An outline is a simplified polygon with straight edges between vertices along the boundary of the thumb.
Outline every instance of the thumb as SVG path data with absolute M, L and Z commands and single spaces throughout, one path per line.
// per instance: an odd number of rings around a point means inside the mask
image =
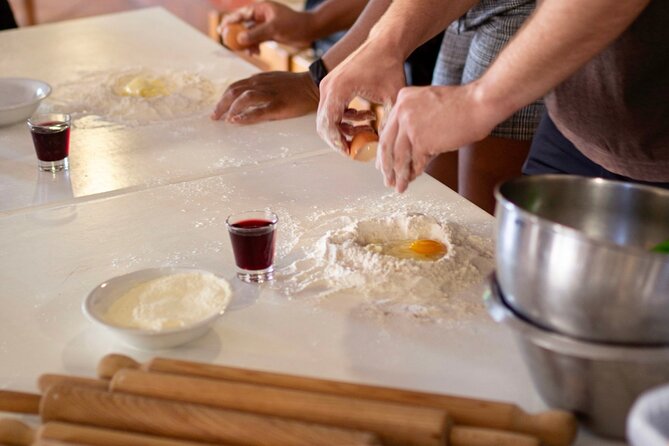
M 269 23 L 264 23 L 255 26 L 240 33 L 237 37 L 238 42 L 242 45 L 247 46 L 256 45 L 265 41 L 270 40 L 274 40 L 274 37 L 272 27 Z

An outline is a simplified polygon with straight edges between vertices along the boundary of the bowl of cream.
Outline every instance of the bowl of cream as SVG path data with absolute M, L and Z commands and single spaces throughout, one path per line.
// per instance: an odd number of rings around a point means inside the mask
M 205 334 L 213 323 L 220 317 L 229 305 L 232 295 L 232 290 L 228 281 L 208 271 L 190 268 L 162 267 L 140 270 L 112 278 L 96 286 L 89 294 L 83 304 L 83 311 L 89 319 L 109 329 L 128 345 L 143 350 L 162 349 L 178 346 L 194 340 Z

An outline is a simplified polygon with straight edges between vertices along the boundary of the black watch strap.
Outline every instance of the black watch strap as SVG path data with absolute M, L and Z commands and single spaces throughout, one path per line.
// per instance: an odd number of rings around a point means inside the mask
M 315 84 L 319 87 L 322 80 L 328 73 L 327 69 L 324 64 L 321 58 L 319 58 L 309 66 L 309 70 L 311 77 Z

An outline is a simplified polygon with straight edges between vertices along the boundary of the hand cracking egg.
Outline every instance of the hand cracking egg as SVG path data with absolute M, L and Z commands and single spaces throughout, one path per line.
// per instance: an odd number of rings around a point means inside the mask
M 423 261 L 434 261 L 438 260 L 447 254 L 447 246 L 438 241 L 429 239 L 416 239 L 414 240 L 404 240 L 386 241 L 368 244 L 367 248 L 380 254 L 387 255 L 402 259 L 409 259 Z

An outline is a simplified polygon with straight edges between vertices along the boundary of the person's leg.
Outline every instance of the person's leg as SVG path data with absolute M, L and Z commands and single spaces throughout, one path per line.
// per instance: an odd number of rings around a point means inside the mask
M 521 175 L 521 168 L 529 150 L 533 134 L 543 112 L 543 104 L 539 101 L 525 107 L 497 126 L 486 139 L 459 150 L 458 192 L 466 198 L 486 211 L 492 214 L 495 208 L 494 189 L 498 183 Z M 483 75 L 499 53 L 522 25 L 534 8 L 534 2 L 528 1 L 514 5 L 509 2 L 483 3 L 469 11 L 462 20 L 462 26 L 474 33 L 463 71 L 463 84 L 471 82 Z
M 493 192 L 497 184 L 522 175 L 521 167 L 527 157 L 531 142 L 506 138 L 488 137 L 483 140 L 468 146 L 459 149 L 458 192 L 463 196 L 488 213 L 493 214 L 495 209 L 495 200 Z

